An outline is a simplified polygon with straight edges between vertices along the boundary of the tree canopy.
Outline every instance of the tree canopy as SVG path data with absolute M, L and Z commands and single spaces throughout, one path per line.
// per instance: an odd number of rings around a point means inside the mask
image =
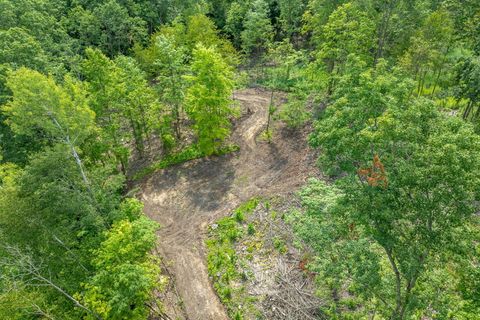
M 276 147 L 292 137 L 307 140 L 322 174 L 307 181 L 296 196 L 300 201 L 285 216 L 300 253 L 311 256 L 307 268 L 317 295 L 320 299 L 318 319 L 479 319 L 480 310 L 480 228 L 479 224 L 480 146 L 480 1 L 470 0 L 356 0 L 187 0 L 101 0 L 0 0 L 0 287 L 0 319 L 169 319 L 157 295 L 167 284 L 156 250 L 158 228 L 165 228 L 143 214 L 143 204 L 137 199 L 142 178 L 156 170 L 201 157 L 211 158 L 239 149 L 231 132 L 251 116 L 250 102 L 236 103 L 236 89 L 269 90 L 270 106 L 255 111 L 268 142 L 263 141 L 260 132 L 253 137 L 256 144 L 269 143 L 270 156 L 283 157 Z M 216 260 L 230 259 L 228 265 L 235 265 L 231 240 Z M 218 295 L 232 299 L 225 289 Z M 243 320 L 240 308 L 233 317 Z M 255 234 L 254 222 L 246 230 Z M 224 279 L 228 274 L 211 277 Z

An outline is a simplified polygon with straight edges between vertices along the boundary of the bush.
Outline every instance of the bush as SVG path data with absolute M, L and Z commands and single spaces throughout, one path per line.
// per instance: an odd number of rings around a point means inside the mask
M 286 123 L 288 127 L 293 128 L 298 128 L 304 125 L 311 117 L 310 113 L 306 109 L 305 105 L 305 101 L 296 99 L 288 102 L 282 109 L 279 114 L 279 118 Z
M 239 259 L 235 250 L 235 242 L 241 238 L 245 231 L 245 225 L 242 225 L 247 215 L 253 212 L 259 203 L 259 198 L 253 198 L 236 208 L 232 215 L 221 219 L 217 221 L 216 227 L 211 229 L 211 234 L 206 244 L 208 250 L 207 261 L 208 273 L 213 279 L 215 289 L 220 299 L 225 305 L 231 318 L 236 319 L 243 319 L 243 311 L 238 310 L 238 305 L 245 305 L 246 302 L 242 302 L 238 295 L 244 288 L 235 288 L 231 285 L 233 281 L 237 282 L 245 280 L 246 273 L 241 271 L 242 269 Z M 255 234 L 255 229 L 253 224 L 249 223 L 247 227 L 248 234 Z

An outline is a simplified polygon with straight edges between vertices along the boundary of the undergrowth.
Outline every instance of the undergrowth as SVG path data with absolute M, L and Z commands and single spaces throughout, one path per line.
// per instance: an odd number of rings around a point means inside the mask
M 154 163 L 142 169 L 133 176 L 133 180 L 137 180 L 141 179 L 150 174 L 158 170 L 193 160 L 205 157 L 207 155 L 200 151 L 196 145 L 191 145 L 178 152 L 173 153 Z M 240 149 L 238 145 L 228 145 L 220 148 L 212 154 L 216 156 L 219 156 L 227 154 L 238 151 Z
M 253 298 L 247 297 L 244 293 L 245 287 L 242 283 L 248 276 L 246 271 L 244 270 L 242 262 L 237 255 L 235 248 L 235 244 L 245 235 L 254 233 L 255 231 L 251 224 L 246 223 L 246 217 L 254 211 L 260 202 L 260 198 L 253 198 L 236 208 L 232 215 L 221 219 L 211 228 L 209 238 L 206 242 L 208 252 L 207 259 L 209 276 L 213 279 L 214 287 L 220 299 L 225 306 L 230 317 L 235 320 L 239 320 L 244 319 L 244 314 L 253 308 Z

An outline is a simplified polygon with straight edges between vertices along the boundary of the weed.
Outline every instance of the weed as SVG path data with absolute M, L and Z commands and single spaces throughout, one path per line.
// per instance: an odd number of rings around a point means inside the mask
M 255 227 L 253 223 L 249 223 L 247 229 L 248 236 L 249 235 L 254 235 L 255 233 L 256 232 Z
M 207 156 L 200 151 L 196 145 L 190 145 L 181 151 L 176 153 L 170 154 L 165 157 L 159 161 L 154 163 L 148 167 L 144 168 L 138 172 L 133 176 L 133 180 L 137 180 L 141 179 L 150 174 L 158 170 L 189 161 Z M 227 145 L 227 146 L 220 148 L 212 154 L 216 156 L 219 156 L 238 151 L 240 146 L 234 145 Z
M 270 212 L 271 219 L 274 220 L 277 218 L 277 212 L 273 210 Z
M 218 220 L 216 224 L 216 228 L 210 230 L 210 238 L 205 242 L 208 250 L 207 261 L 208 271 L 213 280 L 215 289 L 221 301 L 226 307 L 229 314 L 232 319 L 244 319 L 244 310 L 238 310 L 240 306 L 249 307 L 252 303 L 247 302 L 245 295 L 245 286 L 238 287 L 238 283 L 242 283 L 248 279 L 247 267 L 244 261 L 240 260 L 235 250 L 235 243 L 240 240 L 245 233 L 251 234 L 255 234 L 255 228 L 253 224 L 244 225 L 245 217 L 254 211 L 260 200 L 257 198 L 253 198 L 236 208 L 232 215 Z
M 273 240 L 273 244 L 275 249 L 282 253 L 282 254 L 287 252 L 287 248 L 284 240 L 278 237 L 275 237 Z

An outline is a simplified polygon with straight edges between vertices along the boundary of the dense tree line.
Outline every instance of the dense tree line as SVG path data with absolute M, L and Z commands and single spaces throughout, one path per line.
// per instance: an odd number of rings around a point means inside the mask
M 165 283 L 153 254 L 157 225 L 142 214 L 142 203 L 127 196 L 126 180 L 132 178 L 132 160 L 149 157 L 154 149 L 159 159 L 189 149 L 204 157 L 216 153 L 230 134 L 231 120 L 237 113 L 231 94 L 246 72 L 249 83 L 287 92 L 289 100 L 277 113 L 294 131 L 310 121 L 315 125 L 308 141 L 320 150 L 319 167 L 330 176 L 330 183 L 312 180 L 301 193 L 304 210 L 292 215 L 295 231 L 316 253 L 309 267 L 316 272 L 319 292 L 327 302 L 321 309 L 331 319 L 477 319 L 480 312 L 480 262 L 478 209 L 480 174 L 480 143 L 480 3 L 474 0 L 368 0 L 348 1 L 326 0 L 204 0 L 128 1 L 0 0 L 0 242 L 0 318 L 5 319 L 144 319 L 151 313 L 162 314 L 161 303 L 152 294 Z

